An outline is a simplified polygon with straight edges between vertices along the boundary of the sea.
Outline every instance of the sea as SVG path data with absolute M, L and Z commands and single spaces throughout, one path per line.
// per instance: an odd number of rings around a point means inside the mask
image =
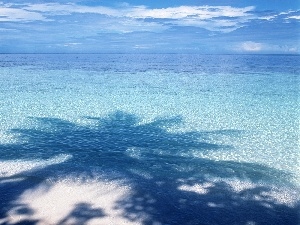
M 299 121 L 300 55 L 222 55 L 180 54 L 136 54 L 0 54 L 0 225 L 76 224 L 117 225 L 127 224 L 148 225 L 300 225 L 300 176 Z

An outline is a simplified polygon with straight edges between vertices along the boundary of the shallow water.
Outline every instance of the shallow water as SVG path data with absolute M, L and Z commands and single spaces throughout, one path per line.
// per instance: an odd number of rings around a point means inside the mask
M 110 187 L 129 188 L 112 198 L 113 192 L 107 197 L 115 200 L 105 207 L 103 200 L 93 201 L 91 196 L 86 200 L 80 198 L 65 210 L 69 217 L 59 218 L 53 222 L 48 219 L 48 223 L 59 223 L 76 221 L 83 224 L 107 224 L 111 218 L 120 218 L 113 223 L 160 224 L 298 224 L 300 167 L 299 138 L 299 56 L 275 55 L 232 55 L 136 54 L 20 55 L 5 55 L 0 55 L 0 195 L 2 199 L 0 215 L 5 224 L 13 224 L 17 221 L 7 219 L 18 217 L 20 221 L 29 221 L 33 224 L 40 224 L 47 216 L 40 213 L 43 203 L 32 205 L 27 200 L 33 196 L 42 203 L 48 194 L 53 200 L 57 189 L 65 192 L 67 187 L 82 186 L 96 195 L 103 195 L 103 191 L 98 193 L 91 191 L 92 186 L 96 189 L 104 183 Z M 87 210 L 83 216 L 77 211 Z

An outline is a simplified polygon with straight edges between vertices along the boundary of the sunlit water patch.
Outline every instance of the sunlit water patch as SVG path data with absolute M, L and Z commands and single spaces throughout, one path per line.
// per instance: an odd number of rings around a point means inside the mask
M 20 160 L 22 159 L 14 160 L 0 160 L 0 178 L 7 178 L 11 177 L 15 175 L 23 174 L 27 172 L 32 172 L 30 171 L 42 169 L 48 166 L 62 163 L 66 161 L 72 157 L 71 155 L 63 154 L 62 154 L 46 160 Z

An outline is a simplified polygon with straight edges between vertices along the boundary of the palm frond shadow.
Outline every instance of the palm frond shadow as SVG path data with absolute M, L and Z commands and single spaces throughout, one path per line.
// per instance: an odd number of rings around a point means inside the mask
M 147 124 L 139 124 L 138 118 L 134 115 L 118 111 L 106 118 L 87 118 L 96 122 L 96 126 L 83 126 L 63 120 L 54 118 L 34 118 L 39 124 L 39 129 L 16 129 L 11 132 L 17 134 L 23 142 L 16 144 L 0 146 L 0 151 L 4 153 L 0 156 L 0 160 L 38 158 L 46 160 L 59 154 L 72 155 L 71 159 L 59 164 L 55 164 L 0 179 L 0 218 L 5 218 L 7 211 L 15 206 L 14 202 L 22 193 L 39 185 L 46 178 L 54 179 L 72 174 L 94 177 L 95 173 L 108 174 L 113 171 L 116 176 L 107 176 L 106 179 L 124 179 L 133 188 L 131 194 L 118 201 L 115 208 L 124 210 L 124 217 L 132 221 L 142 220 L 143 225 L 164 224 L 188 224 L 192 225 L 211 224 L 246 224 L 286 224 L 297 225 L 299 205 L 289 206 L 271 199 L 266 193 L 273 190 L 267 185 L 251 186 L 241 191 L 234 190 L 224 179 L 250 180 L 252 182 L 259 182 L 265 180 L 276 183 L 277 178 L 284 179 L 287 175 L 280 171 L 256 164 L 208 160 L 193 157 L 186 153 L 191 150 L 202 151 L 226 150 L 232 148 L 228 146 L 218 145 L 202 141 L 201 137 L 210 133 L 207 132 L 170 133 L 163 128 L 182 122 L 182 118 L 178 117 L 157 120 Z M 61 221 L 62 225 L 71 218 L 81 224 L 87 224 L 92 218 L 103 217 L 107 216 L 101 208 L 94 209 L 85 203 L 78 203 L 70 213 Z M 20 213 L 29 214 L 35 213 L 25 206 L 20 206 Z M 6 182 L 10 179 L 14 179 L 19 177 L 27 178 L 20 181 Z M 23 221 L 33 225 L 38 221 Z M 223 135 L 226 131 L 219 131 Z M 144 219 L 141 215 L 148 215 Z M 228 131 L 232 135 L 233 131 Z

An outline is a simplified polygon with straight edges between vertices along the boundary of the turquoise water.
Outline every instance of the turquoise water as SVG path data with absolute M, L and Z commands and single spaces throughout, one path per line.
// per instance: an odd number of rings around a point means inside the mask
M 0 55 L 0 196 L 0 216 L 6 224 L 13 224 L 4 219 L 15 206 L 14 202 L 28 190 L 32 190 L 45 181 L 75 179 L 121 181 L 133 190 L 130 194 L 116 203 L 116 207 L 123 208 L 123 217 L 131 221 L 139 220 L 141 224 L 273 224 L 299 224 L 299 186 L 300 178 L 299 125 L 299 56 L 291 55 L 217 55 L 153 54 L 98 54 L 58 55 L 54 54 L 36 55 L 5 55 Z M 25 212 L 30 211 L 30 206 L 22 206 Z M 147 218 L 139 218 L 141 213 L 147 214 Z

